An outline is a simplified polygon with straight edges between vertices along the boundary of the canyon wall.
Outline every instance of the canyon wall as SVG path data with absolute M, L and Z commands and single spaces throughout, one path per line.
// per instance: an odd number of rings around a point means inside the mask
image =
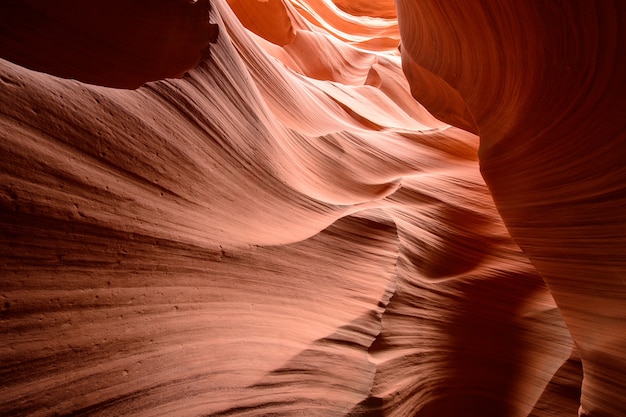
M 282 416 L 576 416 L 617 416 L 626 412 L 624 240 L 626 233 L 624 146 L 624 7 L 618 2 L 581 3 L 415 2 L 356 2 L 311 0 L 115 1 L 95 6 L 72 0 L 57 3 L 11 0 L 0 5 L 0 294 L 1 415 Z

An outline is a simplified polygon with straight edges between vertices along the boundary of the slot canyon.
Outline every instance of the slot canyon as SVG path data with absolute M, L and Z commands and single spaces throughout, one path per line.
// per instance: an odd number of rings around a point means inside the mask
M 626 417 L 626 3 L 622 0 L 377 0 L 114 0 L 99 2 L 72 0 L 2 0 L 0 7 L 0 416 L 411 417 Z

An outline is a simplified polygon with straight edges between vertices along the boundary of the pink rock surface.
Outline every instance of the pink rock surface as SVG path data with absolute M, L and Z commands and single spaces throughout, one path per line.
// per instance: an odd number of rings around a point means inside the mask
M 625 229 L 624 108 L 623 6 L 617 2 L 574 4 L 402 1 L 367 2 L 215 0 L 211 3 L 176 0 L 89 3 L 66 0 L 59 3 L 6 1 L 0 8 L 0 299 L 1 415 L 282 416 L 576 416 L 618 416 L 626 413 Z

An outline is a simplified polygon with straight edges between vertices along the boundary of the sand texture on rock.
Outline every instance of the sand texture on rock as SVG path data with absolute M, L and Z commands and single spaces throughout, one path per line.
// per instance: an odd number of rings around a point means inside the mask
M 386 416 L 601 417 L 626 415 L 626 54 L 626 7 L 620 2 L 395 1 L 266 0 L 58 2 L 8 0 L 0 8 L 0 416 Z

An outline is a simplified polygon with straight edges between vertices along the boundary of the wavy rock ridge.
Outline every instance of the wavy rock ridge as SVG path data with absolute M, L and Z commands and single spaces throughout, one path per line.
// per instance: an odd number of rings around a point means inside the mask
M 116 1 L 96 6 L 65 0 L 53 8 L 46 1 L 9 1 L 0 6 L 0 249 L 2 313 L 0 415 L 285 416 L 567 416 L 619 416 L 626 412 L 625 230 L 624 108 L 624 6 L 618 2 L 501 4 L 497 2 L 378 2 L 244 0 L 128 2 Z

